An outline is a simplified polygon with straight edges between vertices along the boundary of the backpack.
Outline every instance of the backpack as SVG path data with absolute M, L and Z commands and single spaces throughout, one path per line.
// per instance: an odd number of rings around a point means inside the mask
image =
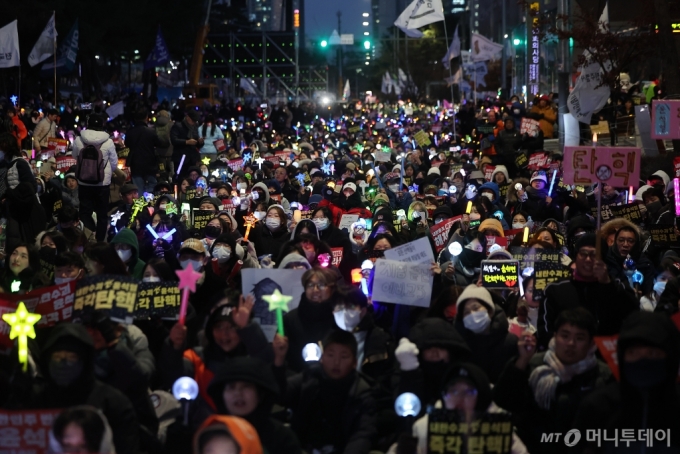
M 79 182 L 95 185 L 103 183 L 105 173 L 104 170 L 106 162 L 104 161 L 101 149 L 101 145 L 92 145 L 90 144 L 83 148 L 80 152 L 77 159 L 77 164 L 76 177 Z

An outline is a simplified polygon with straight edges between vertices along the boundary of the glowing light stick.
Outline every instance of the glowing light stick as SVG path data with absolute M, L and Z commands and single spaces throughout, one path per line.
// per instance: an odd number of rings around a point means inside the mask
M 28 359 L 28 352 L 27 337 L 35 339 L 36 335 L 34 326 L 40 319 L 42 315 L 29 313 L 26 308 L 23 302 L 20 302 L 16 312 L 3 314 L 2 318 L 11 328 L 9 335 L 10 340 L 18 338 L 18 357 L 24 372 L 27 371 Z
M 174 228 L 170 231 L 165 233 L 161 238 L 149 223 L 145 226 L 154 237 L 156 239 L 161 239 L 166 240 L 176 232 L 176 229 Z
M 680 217 L 680 178 L 674 178 L 674 191 L 675 207 L 675 211 L 676 217 Z
M 200 161 L 203 161 L 201 162 L 207 166 L 210 164 L 210 159 L 209 157 L 205 157 Z
M 254 160 L 258 165 L 260 170 L 262 164 L 265 160 L 264 158 L 260 157 Z
M 524 227 L 523 238 L 523 242 L 525 245 L 528 241 L 529 235 L 529 227 Z
M 181 173 L 181 170 L 186 157 L 186 155 L 182 155 L 182 157 L 176 173 L 178 175 L 182 174 Z
M 257 218 L 254 215 L 250 214 L 249 215 L 244 217 L 244 225 L 246 228 L 246 232 L 244 236 L 244 240 L 248 240 L 249 233 L 251 229 L 255 224 L 257 222 Z
M 631 186 L 629 187 L 628 198 L 628 202 L 631 203 L 634 201 L 634 197 L 633 186 Z M 677 180 L 677 179 L 678 178 L 674 179 Z M 676 186 L 677 188 L 677 183 Z M 676 199 L 677 201 L 677 196 Z M 677 205 L 677 202 L 676 203 Z
M 550 198 L 554 186 L 557 173 L 557 169 L 556 169 L 554 170 L 553 171 L 553 176 L 552 174 L 551 184 L 549 190 L 548 195 Z
M 283 310 L 288 311 L 288 302 L 293 299 L 291 296 L 287 296 L 282 294 L 277 288 L 273 294 L 261 297 L 269 304 L 269 311 L 275 311 L 276 314 L 278 331 L 281 336 L 284 336 L 283 315 Z
M 183 270 L 177 270 L 176 273 L 179 279 L 178 288 L 182 291 L 182 295 L 180 308 L 179 321 L 181 325 L 185 324 L 189 295 L 192 292 L 196 292 L 196 283 L 201 276 L 201 273 L 194 271 L 193 267 L 190 266 Z
M 146 206 L 147 202 L 143 197 L 140 198 L 135 200 L 133 206 L 133 210 L 128 225 L 128 229 L 132 225 L 136 217 L 141 210 Z
M 468 214 L 468 216 L 471 212 L 472 206 L 472 201 L 468 201 L 466 209 L 466 214 Z

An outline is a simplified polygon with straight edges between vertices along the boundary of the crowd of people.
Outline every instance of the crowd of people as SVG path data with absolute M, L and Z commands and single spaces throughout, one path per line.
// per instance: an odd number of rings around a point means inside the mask
M 17 344 L 4 342 L 5 355 L 0 356 L 0 412 L 59 409 L 49 432 L 49 453 L 161 453 L 228 454 L 497 452 L 501 453 L 616 452 L 620 445 L 642 452 L 680 452 L 680 396 L 676 384 L 680 360 L 680 336 L 675 322 L 680 296 L 680 262 L 672 162 L 632 183 L 634 191 L 602 184 L 582 187 L 564 183 L 563 154 L 543 152 L 543 139 L 552 137 L 556 115 L 546 95 L 529 107 L 517 97 L 453 110 L 409 103 L 349 106 L 344 110 L 285 106 L 251 109 L 240 104 L 204 109 L 130 100 L 123 116 L 109 120 L 104 105 L 28 112 L 9 108 L 0 141 L 0 189 L 4 266 L 0 271 L 0 291 L 19 295 L 76 282 L 72 289 L 104 279 L 177 285 L 177 271 L 191 268 L 201 275 L 189 297 L 186 320 L 179 316 L 118 319 L 105 305 L 67 320 L 37 326 L 37 337 L 29 342 L 27 368 L 19 360 Z M 432 298 L 426 308 L 373 299 L 376 263 L 391 249 L 425 239 L 431 249 Z M 271 270 L 297 270 L 302 290 L 275 332 L 267 329 L 256 303 L 274 292 L 276 282 L 244 290 L 246 269 L 269 277 Z M 516 261 L 519 278 L 505 289 L 487 285 L 483 277 L 486 260 Z M 189 400 L 172 393 L 185 376 L 196 380 L 196 396 Z M 581 432 L 575 446 L 547 442 L 546 434 L 566 434 L 574 428 Z M 496 430 L 494 421 L 508 422 L 507 436 L 496 439 L 483 431 Z M 0 426 L 0 448 L 12 448 L 9 428 Z M 523 117 L 539 122 L 536 130 L 519 133 Z M 61 139 L 68 145 L 55 148 L 53 139 Z

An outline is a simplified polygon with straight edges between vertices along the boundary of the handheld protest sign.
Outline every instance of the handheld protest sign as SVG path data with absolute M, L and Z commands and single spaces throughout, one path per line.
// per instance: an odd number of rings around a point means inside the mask
M 519 260 L 483 260 L 481 263 L 481 272 L 482 286 L 486 288 L 515 289 L 519 287 Z
M 11 328 L 9 335 L 10 339 L 18 338 L 18 355 L 19 361 L 22 365 L 23 372 L 26 372 L 28 363 L 28 346 L 27 341 L 28 337 L 35 339 L 36 335 L 34 326 L 40 319 L 42 315 L 29 313 L 23 302 L 19 302 L 16 312 L 3 314 L 2 318 Z
M 188 304 L 189 294 L 196 291 L 196 283 L 201 276 L 201 273 L 194 271 L 193 267 L 190 266 L 183 270 L 177 270 L 176 273 L 179 279 L 178 287 L 182 292 L 180 307 L 179 323 L 184 326 L 185 322 Z
M 273 294 L 264 296 L 261 298 L 269 304 L 269 311 L 275 311 L 277 320 L 277 325 L 280 336 L 284 336 L 283 315 L 283 311 L 288 311 L 288 304 L 290 300 L 293 300 L 291 296 L 282 295 L 280 291 L 276 289 Z

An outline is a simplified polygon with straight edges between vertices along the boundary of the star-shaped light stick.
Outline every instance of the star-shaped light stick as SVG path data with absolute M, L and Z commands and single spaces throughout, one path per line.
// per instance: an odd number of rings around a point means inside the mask
M 19 280 L 13 280 L 11 284 L 11 293 L 16 293 L 20 291 L 21 281 Z
M 265 159 L 261 157 L 258 158 L 254 160 L 258 165 L 260 170 L 263 162 L 265 162 Z
M 116 226 L 118 222 L 122 217 L 124 214 L 123 212 L 117 211 L 111 217 L 111 224 L 112 226 Z
M 303 186 L 305 181 L 305 175 L 301 173 L 298 173 L 295 178 L 299 181 L 300 185 Z
M 10 102 L 11 100 L 12 104 L 16 106 L 18 99 L 19 98 L 15 95 L 12 95 L 10 98 Z
M 252 154 L 250 153 L 244 153 L 242 156 L 242 157 L 244 164 L 252 159 Z
M 36 336 L 34 326 L 40 319 L 42 315 L 29 313 L 26 308 L 23 302 L 20 302 L 16 312 L 3 314 L 2 318 L 11 328 L 9 335 L 10 339 L 18 338 L 18 355 L 19 361 L 22 365 L 24 373 L 27 369 L 28 359 L 28 354 L 27 337 L 34 339 Z
M 215 178 L 219 178 L 220 176 L 220 171 L 218 170 L 214 170 L 212 173 L 212 174 Z
M 170 202 L 167 202 L 165 211 L 167 215 L 176 214 L 178 214 L 177 207 L 174 203 Z
M 194 267 L 190 266 L 183 270 L 177 270 L 176 273 L 179 279 L 178 288 L 182 290 L 182 294 L 179 317 L 179 322 L 182 326 L 185 324 L 189 295 L 192 292 L 196 292 L 196 283 L 202 274 L 193 270 Z
M 273 294 L 266 296 L 261 297 L 269 304 L 269 311 L 275 311 L 276 313 L 277 323 L 279 334 L 284 337 L 283 316 L 283 311 L 288 311 L 288 304 L 292 297 L 284 295 L 277 289 L 276 289 Z
M 143 198 L 145 197 L 139 197 L 141 198 L 135 200 L 133 206 L 132 210 L 133 210 L 128 224 L 128 228 L 131 227 L 135 219 L 139 212 L 143 210 L 143 208 L 147 205 L 147 201 Z
M 244 217 L 244 226 L 246 227 L 246 231 L 244 236 L 244 240 L 248 240 L 249 233 L 251 229 L 255 224 L 257 222 L 257 218 L 254 215 L 250 214 Z
M 202 163 L 206 165 L 207 167 L 210 163 L 210 159 L 209 157 L 205 157 L 201 159 Z

